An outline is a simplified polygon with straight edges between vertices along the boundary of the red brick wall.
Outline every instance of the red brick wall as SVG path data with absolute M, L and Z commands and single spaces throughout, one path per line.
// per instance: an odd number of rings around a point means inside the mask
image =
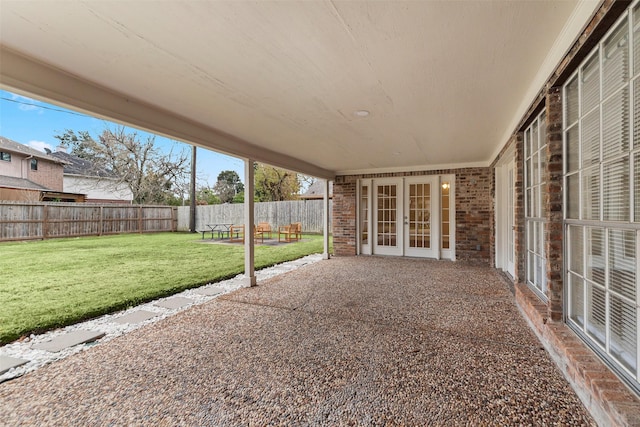
M 455 173 L 456 177 L 455 197 L 456 215 L 456 260 L 471 260 L 482 261 L 490 264 L 490 243 L 492 232 L 493 213 L 492 190 L 494 175 L 490 168 L 472 168 L 470 169 L 460 169 L 447 173 Z
M 46 187 L 51 190 L 62 192 L 63 190 L 63 166 L 59 164 L 38 159 L 38 170 L 36 171 L 30 169 L 29 161 L 27 160 L 28 179 L 31 181 Z
M 333 216 L 333 239 L 334 253 L 339 256 L 355 256 L 357 251 L 356 242 L 356 192 L 357 180 L 361 178 L 373 178 L 455 174 L 456 238 L 456 259 L 479 261 L 489 264 L 492 212 L 491 192 L 493 175 L 491 168 L 465 168 L 449 170 L 439 170 L 423 172 L 385 173 L 377 174 L 337 176 L 334 183 Z
M 548 309 L 551 320 L 556 321 L 561 321 L 563 312 L 563 198 L 562 190 L 563 178 L 563 142 L 562 127 L 563 123 L 562 104 L 562 87 L 554 87 L 549 90 L 546 103 L 547 131 L 546 170 L 541 172 L 545 174 L 546 188 L 546 195 L 542 205 L 543 210 L 546 215 L 547 222 L 545 230 L 545 252 L 547 260 L 547 283 L 548 289 L 547 294 L 549 301 Z
M 333 197 L 333 242 L 334 254 L 338 256 L 356 256 L 356 193 L 357 177 L 351 176 L 338 176 L 334 182 Z

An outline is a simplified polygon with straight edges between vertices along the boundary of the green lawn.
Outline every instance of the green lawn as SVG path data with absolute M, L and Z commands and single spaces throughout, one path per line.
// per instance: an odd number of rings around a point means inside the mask
M 0 343 L 7 343 L 32 332 L 40 332 L 129 307 L 200 285 L 232 277 L 244 271 L 244 248 L 240 245 L 203 244 L 199 234 L 175 233 L 155 234 L 135 234 L 0 244 Z M 256 245 L 255 260 L 256 270 L 310 254 L 322 252 L 322 236 L 305 235 L 301 241 L 279 246 Z

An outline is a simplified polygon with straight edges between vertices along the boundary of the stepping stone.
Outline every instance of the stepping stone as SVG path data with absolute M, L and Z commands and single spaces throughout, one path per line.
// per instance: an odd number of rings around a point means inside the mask
M 29 362 L 28 360 L 1 355 L 0 356 L 0 375 L 8 371 L 13 368 L 23 365 Z
M 210 296 L 216 295 L 221 293 L 225 290 L 224 289 L 220 287 L 203 287 L 195 290 L 193 291 L 199 295 Z
M 76 345 L 94 341 L 105 336 L 105 332 L 82 330 L 75 331 L 72 331 L 56 337 L 49 341 L 32 345 L 32 348 L 52 352 L 58 352 L 62 350 Z
M 194 302 L 194 300 L 189 298 L 183 297 L 174 297 L 154 303 L 154 305 L 170 309 L 175 309 L 183 307 L 188 305 Z
M 154 312 L 143 310 L 138 310 L 122 316 L 114 320 L 112 322 L 123 324 L 135 324 L 140 323 L 155 317 L 159 314 Z

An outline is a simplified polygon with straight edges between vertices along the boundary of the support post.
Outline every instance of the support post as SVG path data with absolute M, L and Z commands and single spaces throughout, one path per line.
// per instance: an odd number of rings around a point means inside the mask
M 323 247 L 324 245 L 323 254 L 323 259 L 327 261 L 330 257 L 329 250 L 329 186 L 330 180 L 324 180 L 324 186 L 323 209 Z
M 192 147 L 191 174 L 190 189 L 190 212 L 189 231 L 192 233 L 196 233 L 196 164 L 197 148 L 194 144 Z
M 244 238 L 245 256 L 245 276 L 243 285 L 246 287 L 251 287 L 256 285 L 255 269 L 254 262 L 254 175 L 253 159 L 245 159 L 245 187 L 244 208 L 245 230 Z

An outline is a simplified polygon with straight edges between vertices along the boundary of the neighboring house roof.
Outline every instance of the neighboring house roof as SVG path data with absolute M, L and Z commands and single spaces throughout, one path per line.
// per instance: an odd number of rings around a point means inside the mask
M 39 184 L 37 184 L 27 179 L 0 175 L 0 187 L 32 190 L 47 191 L 52 191 L 52 190 Z
M 97 166 L 88 160 L 79 157 L 62 151 L 57 151 L 50 154 L 52 156 L 66 163 L 62 172 L 66 175 L 75 175 L 93 177 L 116 178 L 116 175 L 112 172 L 106 169 Z
M 324 190 L 325 186 L 324 181 L 320 180 L 316 181 L 310 185 L 305 193 L 299 196 L 302 199 L 320 199 L 324 197 Z M 332 198 L 333 194 L 333 181 L 329 181 L 329 198 Z
M 32 156 L 36 158 L 50 161 L 55 163 L 62 164 L 67 163 L 63 160 L 49 155 L 20 143 L 1 136 L 0 137 L 0 151 L 4 151 L 13 153 L 22 154 L 26 156 Z

